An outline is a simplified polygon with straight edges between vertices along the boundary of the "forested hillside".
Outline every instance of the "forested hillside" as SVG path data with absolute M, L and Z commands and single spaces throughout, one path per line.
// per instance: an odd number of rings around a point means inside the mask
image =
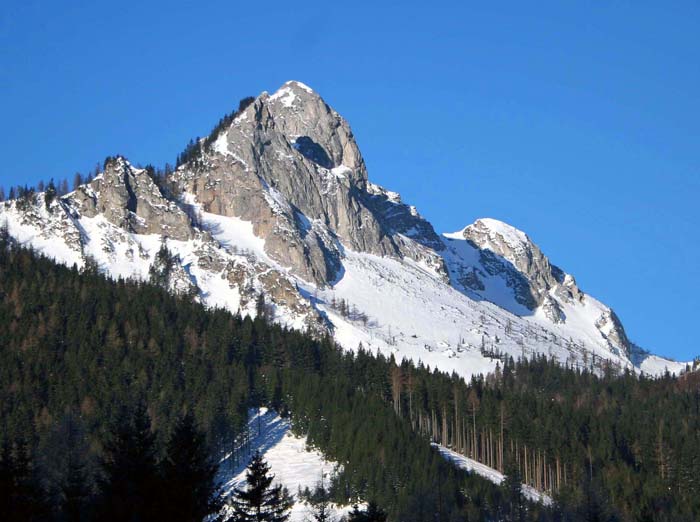
M 91 496 L 99 494 L 100 468 L 96 464 L 124 410 L 146 407 L 159 453 L 165 453 L 168 438 L 184 412 L 191 412 L 205 434 L 212 454 L 227 452 L 244 429 L 248 407 L 264 404 L 291 414 L 293 425 L 330 458 L 344 465 L 331 488 L 335 500 L 347 502 L 358 498 L 374 500 L 388 512 L 391 520 L 518 520 L 522 514 L 529 520 L 696 520 L 700 513 L 697 478 L 700 474 L 700 385 L 697 374 L 649 380 L 630 375 L 597 377 L 561 367 L 544 359 L 515 362 L 506 358 L 496 375 L 465 382 L 461 378 L 360 351 L 345 354 L 329 338 L 321 339 L 266 323 L 261 314 L 254 321 L 219 310 L 208 310 L 188 298 L 173 296 L 155 285 L 108 280 L 91 268 L 80 271 L 62 266 L 12 245 L 5 235 L 0 240 L 0 440 L 9 453 L 26 454 L 50 507 L 58 505 L 54 494 L 67 479 L 65 455 L 78 453 Z M 432 439 L 552 493 L 560 502 L 552 510 L 532 504 L 525 509 L 512 492 L 454 469 L 429 446 Z M 67 426 L 80 437 L 65 437 Z
M 459 472 L 442 460 L 426 438 L 414 435 L 409 421 L 394 414 L 389 401 L 389 361 L 362 353 L 357 356 L 342 353 L 329 339 L 317 341 L 304 334 L 218 310 L 210 310 L 151 285 L 107 279 L 96 273 L 61 267 L 24 249 L 10 248 L 5 236 L 0 245 L 0 441 L 15 454 L 27 454 L 42 488 L 52 495 L 66 480 L 66 455 L 79 451 L 88 482 L 96 487 L 100 477 L 96 463 L 125 409 L 137 410 L 145 404 L 160 453 L 183 411 L 191 411 L 206 434 L 212 452 L 219 455 L 231 447 L 245 425 L 247 407 L 263 403 L 291 413 L 297 429 L 308 430 L 311 442 L 345 467 L 332 488 L 336 500 L 373 499 L 389 513 L 392 520 L 448 520 L 479 519 L 499 510 L 505 494 L 484 479 Z M 65 437 L 67 424 L 73 432 L 85 437 Z
M 618 375 L 612 371 L 601 377 L 589 373 L 562 367 L 544 358 L 517 361 L 505 357 L 497 372 L 486 377 L 473 378 L 467 385 L 459 377 L 417 369 L 405 364 L 391 367 L 392 398 L 395 412 L 410 420 L 414 428 L 439 443 L 506 473 L 518 472 L 523 482 L 550 493 L 565 506 L 586 504 L 588 495 L 595 495 L 599 506 L 625 520 L 697 520 L 700 512 L 700 372 L 688 372 L 677 378 L 669 375 L 658 379 L 649 379 L 629 373 Z

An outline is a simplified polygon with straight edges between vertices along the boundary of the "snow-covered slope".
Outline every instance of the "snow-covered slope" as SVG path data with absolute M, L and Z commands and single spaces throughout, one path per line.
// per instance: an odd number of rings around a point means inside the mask
M 207 305 L 253 315 L 260 295 L 264 295 L 268 317 L 288 326 L 318 333 L 330 332 L 346 350 L 362 346 L 467 376 L 494 370 L 500 358 L 542 354 L 567 364 L 599 370 L 608 365 L 656 374 L 681 371 L 685 365 L 651 355 L 631 343 L 614 310 L 579 289 L 573 276 L 554 266 L 525 233 L 495 219 L 481 219 L 458 232 L 439 236 L 415 208 L 402 202 L 399 195 L 371 183 L 349 124 L 308 86 L 289 81 L 273 95 L 262 94 L 230 119 L 230 125 L 199 142 L 197 154 L 168 177 L 167 189 L 159 187 L 144 169 L 135 168 L 124 157 L 110 158 L 102 174 L 66 196 L 50 200 L 42 193 L 0 204 L 0 222 L 15 239 L 69 265 L 95 264 L 110 276 L 153 279 L 154 272 L 166 274 L 169 290 L 190 293 Z M 164 271 L 162 247 L 170 251 Z
M 498 485 L 502 483 L 505 477 L 501 472 L 440 445 L 434 444 L 434 445 L 445 459 L 451 462 L 457 467 L 481 476 Z M 528 499 L 535 502 L 540 502 L 546 505 L 552 505 L 552 498 L 545 493 L 541 492 L 527 484 L 522 484 L 522 490 L 523 496 Z
M 337 464 L 326 460 L 321 453 L 313 449 L 308 448 L 306 438 L 297 436 L 291 433 L 289 420 L 281 418 L 275 411 L 264 408 L 250 411 L 248 423 L 249 440 L 241 444 L 242 451 L 238 456 L 238 462 L 234 462 L 230 455 L 221 462 L 220 467 L 219 481 L 222 485 L 222 495 L 227 499 L 234 489 L 245 487 L 246 466 L 254 453 L 258 451 L 263 455 L 275 477 L 272 484 L 282 484 L 294 497 L 294 503 L 290 518 L 291 522 L 302 522 L 311 519 L 311 506 L 300 498 L 299 492 L 308 488 L 311 492 L 322 482 L 327 488 L 337 469 Z M 332 513 L 337 519 L 351 511 L 351 506 L 331 505 Z

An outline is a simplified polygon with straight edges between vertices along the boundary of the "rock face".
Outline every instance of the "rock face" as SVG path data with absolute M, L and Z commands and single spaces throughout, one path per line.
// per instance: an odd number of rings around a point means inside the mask
M 532 313 L 541 310 L 544 316 L 553 324 L 565 324 L 567 320 L 566 309 L 572 307 L 575 311 L 577 305 L 585 306 L 586 295 L 578 288 L 574 277 L 552 264 L 535 243 L 523 232 L 505 223 L 494 219 L 484 218 L 476 221 L 458 233 L 471 246 L 478 258 L 478 262 L 465 266 L 461 263 L 453 263 L 453 270 L 458 272 L 457 280 L 466 288 L 479 294 L 487 290 L 485 279 L 492 277 L 501 278 L 512 291 L 514 300 Z M 593 322 L 602 337 L 610 346 L 630 355 L 631 345 L 620 321 L 612 310 L 601 304 L 598 310 L 599 317 Z
M 511 226 L 493 219 L 480 219 L 464 229 L 463 235 L 475 248 L 479 249 L 483 265 L 491 275 L 502 274 L 514 290 L 516 301 L 532 310 L 541 305 L 551 289 L 559 285 L 562 271 L 551 265 L 548 259 L 530 239 L 527 235 Z M 574 282 L 572 291 L 578 292 Z
M 323 285 L 333 282 L 340 272 L 342 247 L 383 256 L 408 257 L 427 260 L 439 267 L 439 259 L 429 249 L 440 249 L 441 242 L 431 225 L 416 212 L 379 187 L 368 183 L 365 164 L 348 123 L 313 91 L 299 82 L 288 82 L 271 96 L 265 92 L 235 118 L 228 129 L 223 129 L 199 160 L 174 174 L 183 191 L 194 195 L 205 211 L 225 216 L 234 216 L 254 223 L 256 235 L 265 239 L 265 250 L 271 257 L 303 278 Z M 415 241 L 405 242 L 400 235 L 406 235 Z
M 632 346 L 619 319 L 613 310 L 607 309 L 595 323 L 596 327 L 610 343 L 614 347 L 622 347 L 625 351 L 627 355 L 630 355 Z
M 78 188 L 68 200 L 72 203 L 75 209 L 85 216 L 90 217 L 101 215 L 111 223 L 129 232 L 140 234 L 157 234 L 179 240 L 191 239 L 194 233 L 187 215 L 172 201 L 167 200 L 144 169 L 135 169 L 123 157 L 117 157 L 107 162 L 103 173 L 91 182 Z
M 288 82 L 272 95 L 262 93 L 197 143 L 183 164 L 159 187 L 146 170 L 133 167 L 124 157 L 109 158 L 101 175 L 62 198 L 49 199 L 43 194 L 0 204 L 0 220 L 16 240 L 69 265 L 94 265 L 110 276 L 152 281 L 175 293 L 185 293 L 208 305 L 251 315 L 260 313 L 289 327 L 331 334 L 348 350 L 362 346 L 409 358 L 464 375 L 495 369 L 494 353 L 515 356 L 545 354 L 567 363 L 607 360 L 621 368 L 634 366 L 632 346 L 619 319 L 611 309 L 580 290 L 573 276 L 554 266 L 527 234 L 495 219 L 481 219 L 457 233 L 438 236 L 429 222 L 395 193 L 369 182 L 366 166 L 348 123 L 310 88 L 298 82 Z M 649 354 L 634 359 L 651 367 Z M 654 367 L 664 367 L 663 359 L 655 358 Z

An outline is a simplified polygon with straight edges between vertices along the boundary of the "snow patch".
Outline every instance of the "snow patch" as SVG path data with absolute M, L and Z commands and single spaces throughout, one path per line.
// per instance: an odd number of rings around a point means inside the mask
M 269 101 L 274 101 L 279 100 L 284 107 L 291 108 L 293 105 L 297 97 L 292 88 L 288 87 L 283 87 L 271 96 L 270 95 Z
M 242 253 L 247 250 L 252 253 L 259 259 L 271 263 L 273 263 L 265 252 L 264 248 L 265 240 L 255 235 L 253 223 L 236 217 L 230 217 L 204 212 L 201 213 L 203 226 L 217 241 L 222 247 L 230 253 Z
M 340 165 L 340 166 L 333 168 L 330 170 L 331 174 L 338 178 L 343 179 L 350 176 L 352 174 L 352 170 L 348 167 L 344 165 Z
M 228 132 L 224 131 L 219 134 L 213 144 L 213 150 L 218 153 L 224 155 L 229 155 L 230 153 L 228 149 Z
M 314 92 L 309 86 L 299 81 L 294 80 L 290 80 L 285 83 L 285 85 L 291 85 L 296 86 L 302 89 L 311 94 L 315 93 Z

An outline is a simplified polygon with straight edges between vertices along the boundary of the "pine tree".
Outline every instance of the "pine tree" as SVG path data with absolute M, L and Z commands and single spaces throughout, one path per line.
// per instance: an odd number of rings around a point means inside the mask
M 219 498 L 217 485 L 215 481 L 218 465 L 210 458 L 204 435 L 197 429 L 193 415 L 185 414 L 176 425 L 167 446 L 167 454 L 161 465 L 162 489 L 166 496 L 163 500 L 164 512 L 160 515 L 171 522 L 178 521 L 187 522 L 200 521 L 209 515 L 214 515 L 220 511 L 222 504 Z
M 236 489 L 230 501 L 233 512 L 233 519 L 237 522 L 287 522 L 292 504 L 292 499 L 282 485 L 272 486 L 274 475 L 269 474 L 270 468 L 260 453 L 256 451 L 248 467 L 246 478 L 246 489 Z

